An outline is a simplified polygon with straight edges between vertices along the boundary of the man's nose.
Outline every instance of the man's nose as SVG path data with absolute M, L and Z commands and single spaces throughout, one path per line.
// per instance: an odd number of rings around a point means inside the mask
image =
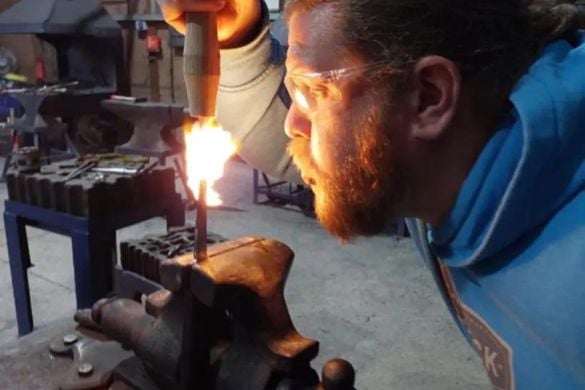
M 310 139 L 311 133 L 311 122 L 306 115 L 301 112 L 297 109 L 295 104 L 292 104 L 287 114 L 285 122 L 285 132 L 287 136 L 293 139 L 296 138 L 301 138 Z

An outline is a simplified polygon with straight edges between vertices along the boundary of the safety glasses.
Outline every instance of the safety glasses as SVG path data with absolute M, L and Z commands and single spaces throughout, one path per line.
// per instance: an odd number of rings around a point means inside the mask
M 341 68 L 322 72 L 288 73 L 285 77 L 284 82 L 293 103 L 300 110 L 307 115 L 313 115 L 339 101 L 342 96 L 339 81 L 348 79 L 369 72 L 380 70 L 389 67 L 389 63 L 375 63 L 359 67 L 355 67 Z

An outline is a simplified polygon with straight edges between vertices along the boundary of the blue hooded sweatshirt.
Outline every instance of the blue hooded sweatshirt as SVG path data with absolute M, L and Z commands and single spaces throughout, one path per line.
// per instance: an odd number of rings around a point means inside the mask
M 481 357 L 488 374 L 496 389 L 585 389 L 585 193 L 585 33 L 581 33 L 576 47 L 563 40 L 550 44 L 517 84 L 510 97 L 512 108 L 483 150 L 467 178 L 449 215 L 440 225 L 432 228 L 409 220 L 409 226 L 415 241 L 430 266 L 448 304 L 465 335 Z

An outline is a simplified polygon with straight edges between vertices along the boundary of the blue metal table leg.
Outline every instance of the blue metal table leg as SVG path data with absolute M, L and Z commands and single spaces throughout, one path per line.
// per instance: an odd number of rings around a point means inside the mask
M 24 221 L 14 213 L 4 212 L 4 219 L 11 274 L 17 319 L 18 331 L 19 335 L 23 335 L 31 332 L 33 328 L 33 320 L 29 287 L 27 269 L 30 264 L 30 259 L 26 234 L 26 230 Z
M 73 257 L 76 296 L 77 308 L 79 309 L 91 307 L 93 303 L 91 299 L 92 282 L 91 263 L 91 244 L 89 232 L 85 231 L 73 231 L 71 234 Z
M 71 234 L 72 244 L 76 294 L 77 307 L 78 309 L 90 307 L 99 299 L 106 296 L 112 290 L 113 280 L 113 269 L 116 258 L 116 231 L 100 232 L 73 231 Z
M 117 262 L 116 249 L 117 245 L 116 234 L 116 230 L 108 231 L 97 234 L 90 235 L 92 248 L 91 254 L 90 265 L 92 271 L 93 277 L 91 278 L 92 286 L 90 299 L 92 304 L 99 299 L 107 296 L 113 289 L 113 270 Z

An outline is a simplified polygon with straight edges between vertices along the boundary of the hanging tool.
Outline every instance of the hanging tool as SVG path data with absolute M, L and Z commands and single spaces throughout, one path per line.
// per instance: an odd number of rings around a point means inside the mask
M 97 165 L 98 161 L 96 160 L 88 160 L 84 162 L 77 168 L 70 173 L 64 178 L 64 181 L 68 181 L 78 177 L 82 174 L 89 171 Z

